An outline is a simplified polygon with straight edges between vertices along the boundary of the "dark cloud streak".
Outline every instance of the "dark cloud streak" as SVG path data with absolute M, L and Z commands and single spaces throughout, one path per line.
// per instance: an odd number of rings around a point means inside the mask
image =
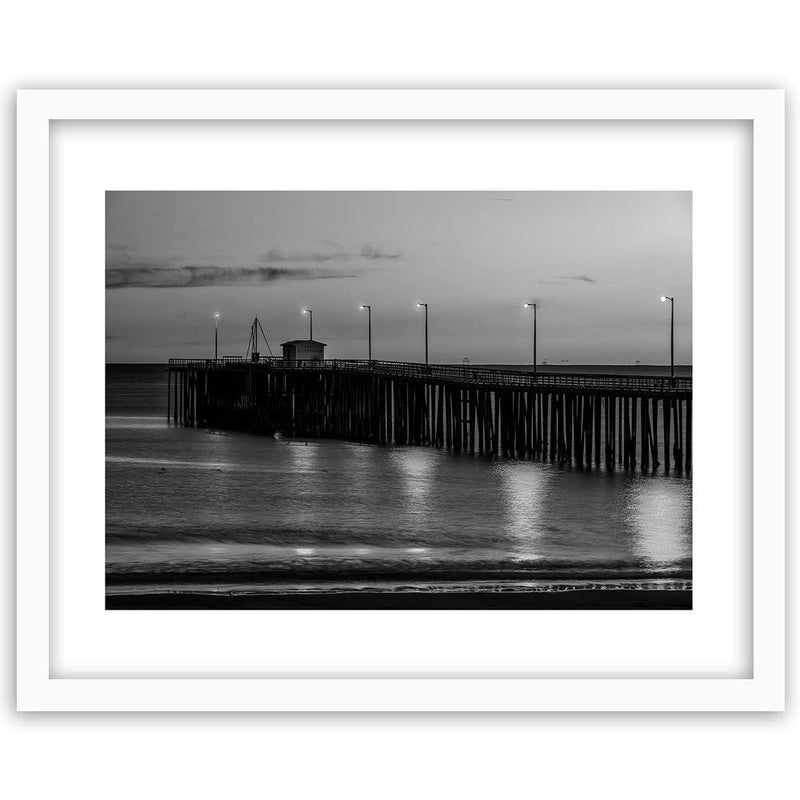
M 280 263 L 324 263 L 337 260 L 345 260 L 340 252 L 336 251 L 322 251 L 289 252 L 273 248 L 264 254 L 262 258 L 264 262 L 269 264 Z
M 210 286 L 258 285 L 283 280 L 314 280 L 344 278 L 355 278 L 356 274 L 346 274 L 319 269 L 305 268 L 290 269 L 277 267 L 224 267 L 215 265 L 166 267 L 162 266 L 133 265 L 122 267 L 112 267 L 106 270 L 106 288 L 116 289 L 123 288 L 188 288 Z
M 396 253 L 388 252 L 380 248 L 373 247 L 369 245 L 365 245 L 360 251 L 359 255 L 364 259 L 373 260 L 395 260 L 400 258 L 400 253 Z
M 311 251 L 288 251 L 272 248 L 263 255 L 262 260 L 268 264 L 291 263 L 312 263 L 347 262 L 356 259 L 363 259 L 371 261 L 380 260 L 396 260 L 401 257 L 401 253 L 392 251 L 376 246 L 366 244 L 357 251 L 349 251 L 332 241 L 331 246 Z

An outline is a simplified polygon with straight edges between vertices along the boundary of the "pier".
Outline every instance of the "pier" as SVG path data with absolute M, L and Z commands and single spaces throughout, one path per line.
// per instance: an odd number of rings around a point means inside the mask
M 174 424 L 313 438 L 332 438 L 367 443 L 428 446 L 481 456 L 546 461 L 588 470 L 595 468 L 692 473 L 692 378 L 537 372 L 371 360 L 291 360 L 274 356 L 250 361 L 236 357 L 210 360 L 169 359 L 167 416 Z

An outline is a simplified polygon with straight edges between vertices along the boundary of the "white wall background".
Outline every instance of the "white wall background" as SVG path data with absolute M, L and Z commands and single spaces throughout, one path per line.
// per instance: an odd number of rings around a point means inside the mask
M 207 798 L 266 796 L 278 798 L 508 797 L 512 792 L 545 797 L 796 797 L 800 783 L 795 765 L 800 726 L 790 683 L 788 712 L 782 715 L 652 715 L 408 716 L 18 715 L 14 710 L 13 388 L 14 331 L 14 92 L 16 88 L 119 87 L 610 87 L 785 88 L 788 92 L 788 143 L 792 147 L 800 80 L 796 42 L 797 24 L 791 2 L 728 3 L 675 0 L 667 5 L 615 0 L 538 4 L 500 0 L 490 3 L 407 0 L 402 3 L 309 0 L 303 3 L 229 0 L 225 3 L 151 1 L 125 5 L 81 0 L 65 3 L 27 1 L 5 7 L 0 62 L 3 146 L 0 161 L 0 239 L 3 255 L 2 355 L 7 372 L 0 401 L 4 413 L 2 505 L 8 523 L 3 550 L 0 682 L 0 791 L 13 798 Z M 790 582 L 789 682 L 797 676 L 794 641 L 797 601 Z M 798 219 L 791 202 L 797 187 L 797 160 L 789 153 L 789 232 Z M 789 450 L 797 452 L 796 426 L 790 427 Z M 790 551 L 790 570 L 796 575 L 797 548 Z M 792 326 L 790 346 L 797 353 L 797 327 Z M 796 282 L 790 282 L 791 297 L 798 301 Z

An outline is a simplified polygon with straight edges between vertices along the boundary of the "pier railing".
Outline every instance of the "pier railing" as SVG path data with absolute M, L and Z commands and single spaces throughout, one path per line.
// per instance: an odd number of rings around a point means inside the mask
M 447 365 L 429 365 L 413 362 L 347 359 L 303 360 L 286 360 L 280 357 L 263 357 L 254 362 L 240 357 L 225 357 L 220 359 L 169 359 L 169 368 L 175 370 L 276 369 L 303 372 L 345 372 L 437 381 L 456 382 L 467 385 L 520 388 L 537 388 L 549 387 L 589 391 L 640 392 L 663 394 L 686 394 L 692 391 L 692 378 L 661 376 L 625 375 L 604 373 L 530 372 L 482 367 Z

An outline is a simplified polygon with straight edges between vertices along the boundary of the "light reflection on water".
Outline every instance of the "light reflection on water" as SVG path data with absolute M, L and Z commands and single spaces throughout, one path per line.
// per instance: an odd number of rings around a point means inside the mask
M 667 565 L 684 557 L 687 552 L 691 552 L 691 496 L 684 491 L 680 484 L 656 479 L 648 482 L 643 481 L 630 483 L 626 500 L 626 528 L 630 532 L 634 553 L 642 559 L 657 565 Z
M 401 480 L 402 486 L 409 502 L 417 506 L 424 503 L 431 493 L 433 483 L 436 477 L 436 465 L 433 459 L 427 458 L 422 448 L 413 448 L 401 449 L 390 450 L 389 460 L 396 467 Z
M 555 472 L 538 469 L 529 469 L 529 463 L 508 462 L 496 465 L 495 473 L 500 478 L 505 508 L 505 525 L 509 535 L 515 539 L 518 558 L 538 558 L 542 556 L 540 540 L 544 532 L 541 516 L 545 500 Z

